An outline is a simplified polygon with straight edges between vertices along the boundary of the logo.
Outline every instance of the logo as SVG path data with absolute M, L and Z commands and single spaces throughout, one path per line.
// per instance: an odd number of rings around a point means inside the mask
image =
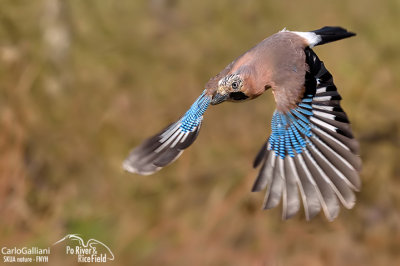
M 66 242 L 65 251 L 67 255 L 73 255 L 77 256 L 77 263 L 91 263 L 113 261 L 115 256 L 108 246 L 98 240 L 94 239 L 90 239 L 86 242 L 77 234 L 69 234 L 64 237 L 53 244 L 53 246 L 58 244 L 62 242 Z M 74 244 L 76 245 L 69 245 Z

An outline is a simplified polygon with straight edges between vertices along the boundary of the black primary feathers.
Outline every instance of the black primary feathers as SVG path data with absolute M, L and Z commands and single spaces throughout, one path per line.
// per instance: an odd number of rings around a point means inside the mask
M 280 108 L 274 112 L 271 123 L 271 135 L 258 154 L 254 162 L 254 167 L 262 165 L 252 191 L 267 190 L 263 206 L 265 210 L 271 208 L 282 202 L 283 218 L 288 219 L 297 213 L 303 204 L 306 218 L 308 221 L 322 210 L 329 221 L 337 217 L 340 209 L 340 203 L 347 208 L 352 208 L 355 203 L 355 192 L 360 189 L 361 183 L 358 172 L 361 168 L 361 160 L 358 154 L 358 142 L 354 139 L 347 115 L 340 106 L 341 97 L 337 91 L 332 76 L 311 48 L 316 46 L 356 35 L 340 27 L 325 27 L 310 32 L 297 32 L 293 31 L 289 35 L 285 29 L 272 37 L 272 41 L 263 41 L 248 51 L 254 51 L 237 64 L 242 66 L 249 65 L 257 71 L 269 71 L 277 76 L 281 75 L 286 79 L 295 78 L 291 72 L 277 71 L 275 64 L 269 65 L 268 60 L 281 64 L 286 64 L 297 55 L 305 77 L 304 94 L 301 100 L 294 106 L 290 106 L 288 111 L 282 112 Z M 231 73 L 233 64 L 240 61 L 236 60 L 208 82 L 202 94 L 179 120 L 144 142 L 131 152 L 122 165 L 127 171 L 144 175 L 151 174 L 174 161 L 187 148 L 195 141 L 201 127 L 204 113 L 210 104 L 218 104 L 228 99 L 239 102 L 248 98 L 242 91 L 234 91 L 229 94 L 220 94 L 218 90 L 225 91 L 220 82 L 235 75 Z M 287 90 L 298 90 L 303 88 L 302 77 L 297 85 L 280 89 Z M 262 85 L 270 82 L 256 79 L 261 75 L 252 75 L 251 78 Z M 266 53 L 270 48 L 279 53 Z M 296 49 L 296 53 L 289 53 L 291 48 Z M 307 43 L 309 48 L 303 49 Z M 270 59 L 276 54 L 275 60 Z
M 198 135 L 202 122 L 204 113 L 208 107 L 211 100 L 211 97 L 205 94 L 205 90 L 184 115 L 176 122 L 167 127 L 154 136 L 146 140 L 132 151 L 123 163 L 123 168 L 130 172 L 145 175 L 152 174 L 177 159 L 182 153 L 188 147 L 194 142 Z
M 303 203 L 307 221 L 312 218 L 322 210 L 330 221 L 337 217 L 340 209 L 338 199 L 347 208 L 353 208 L 355 201 L 354 191 L 359 191 L 361 184 L 358 173 L 361 168 L 361 160 L 358 155 L 358 143 L 353 137 L 347 116 L 340 105 L 341 98 L 336 89 L 331 75 L 317 56 L 310 48 L 305 48 L 306 61 L 309 66 L 309 71 L 306 75 L 306 88 L 303 99 L 295 110 L 303 110 L 301 114 L 297 111 L 292 114 L 273 114 L 278 117 L 284 117 L 281 128 L 281 133 L 277 133 L 276 122 L 272 124 L 273 133 L 265 145 L 261 149 L 254 162 L 254 168 L 263 163 L 261 169 L 253 187 L 252 191 L 260 191 L 268 186 L 264 204 L 264 210 L 277 206 L 282 198 L 283 212 L 283 218 L 288 219 L 300 211 L 300 197 Z M 304 142 L 301 148 L 292 148 L 300 143 Z M 298 136 L 293 136 L 290 128 L 297 132 Z

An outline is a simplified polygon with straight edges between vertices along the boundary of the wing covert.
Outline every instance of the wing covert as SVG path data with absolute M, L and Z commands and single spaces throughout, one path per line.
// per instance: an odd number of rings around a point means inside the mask
M 253 191 L 259 191 L 267 187 L 267 194 L 264 203 L 264 209 L 275 207 L 282 197 L 283 213 L 283 219 L 291 218 L 299 209 L 301 199 L 303 203 L 307 220 L 311 219 L 322 209 L 329 221 L 337 217 L 340 208 L 339 201 L 347 208 L 352 208 L 355 203 L 354 191 L 360 190 L 361 182 L 358 174 L 361 169 L 361 160 L 358 154 L 359 145 L 353 136 L 348 117 L 340 105 L 341 98 L 333 82 L 332 76 L 325 67 L 323 63 L 310 48 L 305 48 L 306 62 L 310 68 L 306 71 L 304 95 L 301 100 L 288 111 L 276 110 L 273 115 L 271 125 L 272 133 L 257 156 L 253 167 L 263 164 L 253 187 Z
M 190 146 L 194 142 L 198 135 L 202 122 L 204 113 L 208 107 L 211 100 L 211 96 L 207 95 L 205 89 L 200 97 L 196 100 L 188 111 L 176 122 L 170 125 L 152 137 L 146 140 L 132 151 L 123 163 L 123 168 L 129 172 L 147 175 L 154 173 L 175 160 L 182 154 L 183 150 Z

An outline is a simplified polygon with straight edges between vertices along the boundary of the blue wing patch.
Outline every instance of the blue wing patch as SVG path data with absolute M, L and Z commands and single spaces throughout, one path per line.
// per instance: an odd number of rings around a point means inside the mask
M 211 99 L 210 97 L 205 94 L 206 91 L 204 90 L 200 97 L 195 101 L 191 107 L 185 114 L 182 118 L 180 127 L 183 133 L 184 132 L 191 132 L 201 124 L 203 117 L 203 115 L 207 109 L 210 103 Z
M 268 186 L 263 209 L 268 209 L 276 206 L 282 197 L 283 215 L 284 220 L 297 213 L 300 207 L 300 197 L 303 203 L 307 221 L 322 210 L 330 221 L 338 215 L 339 209 L 338 199 L 347 208 L 353 208 L 355 200 L 354 191 L 358 190 L 361 184 L 358 173 L 361 168 L 361 160 L 358 154 L 358 143 L 353 137 L 347 116 L 340 105 L 341 98 L 334 85 L 332 76 L 311 49 L 306 49 L 306 62 L 310 66 L 305 78 L 305 92 L 302 100 L 290 111 L 283 113 L 276 110 L 273 115 L 271 125 L 271 135 L 258 154 L 254 162 L 254 168 L 262 163 L 261 169 L 251 191 L 260 191 Z
M 203 115 L 207 109 L 211 101 L 211 96 L 207 95 L 205 90 L 192 105 L 188 111 L 176 122 L 165 128 L 159 133 L 145 141 L 133 150 L 123 164 L 124 169 L 130 172 L 146 175 L 151 174 L 159 170 L 163 167 L 171 163 L 179 157 L 183 151 L 193 143 L 197 137 L 203 119 Z
M 309 103 L 312 99 L 312 95 L 307 95 L 298 106 L 298 107 L 286 113 L 282 113 L 276 110 L 273 115 L 271 125 L 272 133 L 270 137 L 269 136 L 270 149 L 274 151 L 276 155 L 281 157 L 282 159 L 288 156 L 294 157 L 296 154 L 300 154 L 306 146 L 308 141 L 306 140 L 304 136 L 310 137 L 314 134 L 311 131 L 311 126 L 309 117 L 313 115 L 312 107 Z

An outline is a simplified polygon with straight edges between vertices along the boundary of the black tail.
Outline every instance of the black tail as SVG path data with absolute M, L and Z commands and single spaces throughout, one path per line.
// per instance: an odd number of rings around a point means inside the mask
M 312 31 L 321 37 L 321 41 L 316 44 L 316 45 L 320 45 L 331 42 L 335 41 L 354 36 L 356 35 L 355 33 L 347 31 L 346 29 L 340 27 L 336 27 L 326 26 L 322 28 L 317 30 Z

